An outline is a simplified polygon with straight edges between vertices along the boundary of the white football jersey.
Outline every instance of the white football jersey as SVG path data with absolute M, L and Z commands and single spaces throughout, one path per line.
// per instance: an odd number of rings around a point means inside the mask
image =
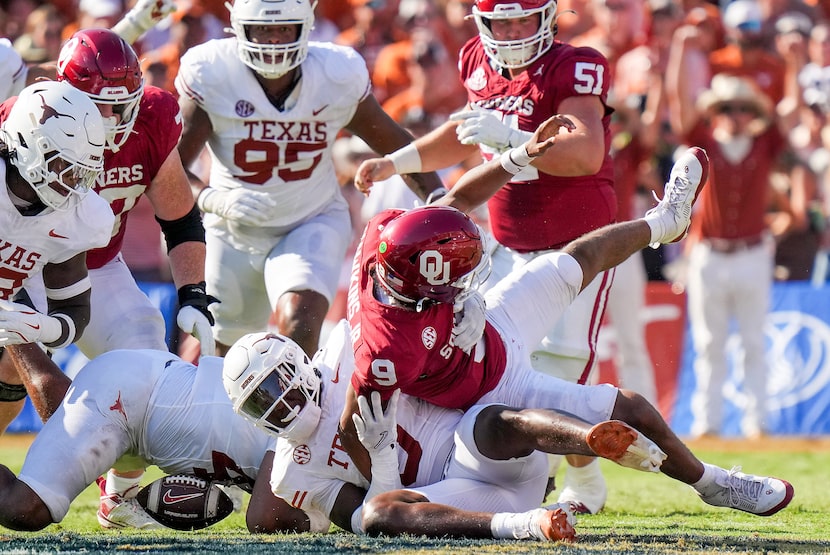
M 276 443 L 271 483 L 273 493 L 299 509 L 319 511 L 329 516 L 339 492 L 345 481 L 367 489 L 369 484 L 349 458 L 339 440 L 338 427 L 346 391 L 354 369 L 354 360 L 346 322 L 342 321 L 331 333 L 325 347 L 314 356 L 313 364 L 322 373 L 321 416 L 316 431 L 303 442 L 293 442 L 280 437 Z M 461 411 L 445 409 L 402 394 L 397 409 L 399 468 L 403 487 L 416 487 L 440 481 L 452 448 L 455 428 L 463 415 Z
M 110 240 L 114 223 L 114 216 L 109 204 L 91 190 L 74 207 L 63 211 L 47 210 L 40 214 L 32 216 L 22 216 L 13 204 L 4 178 L 0 188 L 0 298 L 9 299 L 20 289 L 31 276 L 40 272 L 47 263 L 60 263 L 88 250 L 106 245 Z M 0 159 L 0 176 L 6 176 L 6 164 Z
M 3 38 L 0 41 L 0 102 L 14 96 L 18 95 L 25 86 L 28 70 L 26 63 L 22 59 L 20 54 L 15 51 L 9 39 Z
M 116 350 L 103 354 L 86 365 L 75 377 L 60 407 L 44 425 L 28 452 L 19 476 L 46 504 L 55 522 L 59 522 L 65 515 L 72 500 L 118 461 L 121 470 L 136 470 L 155 463 L 166 474 L 187 473 L 207 479 L 233 482 L 250 492 L 262 460 L 273 439 L 235 413 L 222 384 L 222 358 L 203 357 L 197 367 L 167 352 L 150 350 Z
M 210 187 L 222 190 L 245 187 L 270 193 L 277 201 L 267 223 L 261 227 L 243 226 L 212 214 L 206 214 L 205 226 L 223 237 L 235 247 L 244 251 L 265 234 L 271 237 L 281 236 L 298 223 L 318 213 L 340 192 L 332 161 L 332 148 L 337 135 L 351 120 L 359 103 L 370 93 L 369 75 L 364 60 L 351 48 L 324 43 L 310 43 L 307 59 L 301 65 L 302 76 L 284 111 L 280 111 L 270 102 L 251 69 L 244 65 L 238 57 L 236 38 L 225 38 L 211 41 L 191 48 L 182 58 L 176 84 L 179 94 L 191 98 L 209 115 L 213 130 L 207 146 L 211 155 Z

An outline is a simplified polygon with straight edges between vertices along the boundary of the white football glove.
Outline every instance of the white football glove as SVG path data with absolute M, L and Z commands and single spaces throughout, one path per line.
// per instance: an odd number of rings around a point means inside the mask
M 474 346 L 478 343 L 484 332 L 486 321 L 486 306 L 484 298 L 477 290 L 470 295 L 464 301 L 454 304 L 454 325 L 452 330 L 452 334 L 454 338 L 454 344 L 465 352 L 469 354 Z
M 180 329 L 198 339 L 200 343 L 200 356 L 215 356 L 215 343 L 211 327 L 215 323 L 213 315 L 209 310 L 209 305 L 220 301 L 215 297 L 206 293 L 206 283 L 202 282 L 184 285 L 178 289 L 179 311 L 177 315 L 177 323 Z
M 380 393 L 376 391 L 371 392 L 372 408 L 364 396 L 359 396 L 357 400 L 360 412 L 352 415 L 358 438 L 370 455 L 372 476 L 371 483 L 364 499 L 366 501 L 381 493 L 402 488 L 398 466 L 397 431 L 396 411 L 400 390 L 398 389 L 392 394 L 384 414 Z
M 0 347 L 12 345 L 42 342 L 47 344 L 53 343 L 59 339 L 62 333 L 61 319 L 43 314 L 23 304 L 11 302 L 7 300 L 0 300 Z
M 215 356 L 215 341 L 212 332 L 212 328 L 210 323 L 205 315 L 197 309 L 191 306 L 184 306 L 179 311 L 177 317 L 177 324 L 180 329 L 198 339 L 200 343 L 200 356 Z
M 251 190 L 241 187 L 227 191 L 223 191 L 211 188 L 204 189 L 197 198 L 197 204 L 202 211 L 216 214 L 224 218 L 235 221 L 244 225 L 255 226 L 262 225 L 270 219 L 272 209 L 276 207 L 276 201 L 269 193 Z
M 462 122 L 456 127 L 457 138 L 461 144 L 483 144 L 501 151 L 524 144 L 532 135 L 531 133 L 511 128 L 491 113 L 481 110 L 468 110 L 451 114 L 449 120 Z
M 356 413 L 352 415 L 356 430 L 359 439 L 370 455 L 381 452 L 390 447 L 395 448 L 397 436 L 397 424 L 396 419 L 397 403 L 401 390 L 395 390 L 388 403 L 385 414 L 383 408 L 380 393 L 376 391 L 371 392 L 372 407 L 364 396 L 359 396 L 357 400 L 360 414 Z
M 174 0 L 137 0 L 136 4 L 125 15 L 120 21 L 116 23 L 112 30 L 126 41 L 131 44 L 147 31 L 153 27 L 168 15 L 176 11 L 177 7 Z

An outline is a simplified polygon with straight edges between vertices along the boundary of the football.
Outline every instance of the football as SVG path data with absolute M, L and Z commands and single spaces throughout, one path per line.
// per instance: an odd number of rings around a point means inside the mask
M 214 482 L 210 482 L 191 475 L 171 475 L 159 479 L 142 488 L 136 496 L 138 502 L 150 516 L 164 526 L 174 529 L 187 531 L 201 529 L 220 521 L 229 515 L 234 509 L 232 499 Z

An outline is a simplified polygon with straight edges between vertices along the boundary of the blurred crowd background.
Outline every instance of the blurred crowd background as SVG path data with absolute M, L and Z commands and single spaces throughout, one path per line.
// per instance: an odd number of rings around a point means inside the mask
M 613 73 L 610 103 L 615 110 L 613 152 L 617 162 L 620 220 L 641 214 L 652 202 L 651 191 L 660 191 L 680 142 L 671 126 L 673 96 L 691 95 L 702 118 L 731 101 L 747 101 L 761 125 L 777 125 L 787 137 L 766 188 L 767 226 L 776 248 L 775 280 L 825 280 L 827 247 L 830 241 L 826 223 L 830 210 L 830 34 L 829 0 L 736 0 L 724 6 L 702 0 L 562 0 L 558 3 L 557 40 L 596 48 L 609 59 Z M 460 47 L 476 33 L 469 0 L 319 0 L 316 9 L 316 24 L 311 39 L 352 46 L 362 54 L 371 72 L 375 95 L 389 114 L 417 136 L 433 128 L 465 105 L 466 95 L 458 77 L 457 60 Z M 131 6 L 130 0 L 3 0 L 0 4 L 0 31 L 29 64 L 56 60 L 61 44 L 79 27 L 111 27 Z M 225 36 L 229 13 L 222 0 L 178 0 L 177 10 L 136 42 L 147 82 L 175 93 L 173 82 L 181 55 L 193 45 Z M 169 280 L 169 272 L 150 208 L 145 206 L 146 226 L 134 211 L 124 255 L 139 280 Z M 372 154 L 360 140 L 344 136 L 334 152 L 345 194 L 355 203 L 355 228 L 361 228 L 362 197 L 349 186 L 359 160 Z M 683 288 L 683 244 L 643 253 L 649 279 L 674 281 Z M 742 76 L 747 86 L 740 90 L 719 90 L 711 78 L 719 72 Z M 441 174 L 450 187 L 465 167 L 455 167 Z M 716 101 L 700 102 L 709 93 Z M 474 158 L 464 163 L 467 167 L 480 161 Z

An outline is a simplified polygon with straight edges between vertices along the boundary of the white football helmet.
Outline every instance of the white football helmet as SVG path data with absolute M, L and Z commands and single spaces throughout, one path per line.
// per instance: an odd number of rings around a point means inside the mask
M 42 81 L 25 88 L 18 97 L 2 126 L 3 138 L 10 150 L 12 163 L 37 194 L 43 203 L 56 210 L 65 210 L 78 203 L 88 191 L 103 168 L 105 135 L 102 117 L 97 107 L 87 95 L 66 83 L 54 81 Z
M 308 0 L 235 0 L 234 4 L 226 3 L 226 7 L 230 10 L 231 32 L 236 35 L 239 55 L 243 62 L 265 78 L 272 79 L 279 77 L 301 64 L 307 56 L 309 36 L 314 22 L 314 10 L 316 0 L 312 3 Z M 251 41 L 246 28 L 252 25 L 299 25 L 297 41 L 284 44 L 264 44 Z
M 294 441 L 302 441 L 309 437 L 318 424 L 321 413 L 320 400 L 321 385 L 319 372 L 313 367 L 304 351 L 293 341 L 287 337 L 265 332 L 244 335 L 230 348 L 224 359 L 223 370 L 223 384 L 233 404 L 234 411 L 265 431 Z
M 476 0 L 472 10 L 472 14 L 476 23 L 487 56 L 502 68 L 521 68 L 527 66 L 547 52 L 553 43 L 555 18 L 558 3 L 554 0 Z M 530 17 L 539 16 L 539 26 L 536 32 L 529 37 L 513 40 L 497 40 L 493 38 L 490 25 L 492 20 Z

